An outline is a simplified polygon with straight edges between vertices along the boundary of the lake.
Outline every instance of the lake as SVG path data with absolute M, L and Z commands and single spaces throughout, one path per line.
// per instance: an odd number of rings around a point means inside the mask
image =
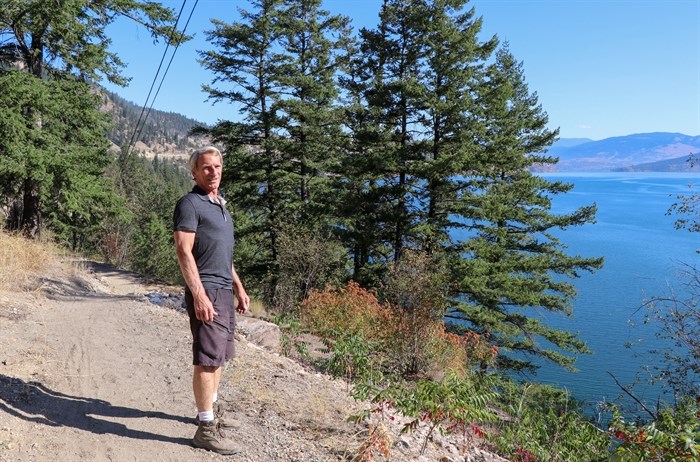
M 640 309 L 644 299 L 653 295 L 669 295 L 669 285 L 680 291 L 675 277 L 681 262 L 696 265 L 700 262 L 696 249 L 700 248 L 700 234 L 674 229 L 675 216 L 667 216 L 666 213 L 678 194 L 689 194 L 689 183 L 700 183 L 700 176 L 696 173 L 560 173 L 541 175 L 551 180 L 562 180 L 575 185 L 571 192 L 555 198 L 553 209 L 555 213 L 569 212 L 581 206 L 596 203 L 598 207 L 597 223 L 568 229 L 557 235 L 568 248 L 568 253 L 589 257 L 605 256 L 605 263 L 602 269 L 572 281 L 579 293 L 573 304 L 573 315 L 569 317 L 541 313 L 548 324 L 580 334 L 594 354 L 579 356 L 576 365 L 580 372 L 572 373 L 558 367 L 544 363 L 533 380 L 553 384 L 571 391 L 572 395 L 583 402 L 586 413 L 596 414 L 596 403 L 603 401 L 619 401 L 630 407 L 631 401 L 625 398 L 620 401 L 621 390 L 608 373 L 612 373 L 624 386 L 639 382 L 633 390 L 642 400 L 653 405 L 661 393 L 660 387 L 647 384 L 649 373 L 643 371 L 643 366 L 651 366 L 659 359 L 647 353 L 652 348 L 667 347 L 655 337 L 653 325 L 643 325 L 644 308 Z

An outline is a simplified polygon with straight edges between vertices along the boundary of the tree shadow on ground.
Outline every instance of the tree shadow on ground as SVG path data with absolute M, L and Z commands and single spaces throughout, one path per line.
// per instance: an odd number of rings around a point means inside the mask
M 190 444 L 190 439 L 173 437 L 139 430 L 134 430 L 121 423 L 111 421 L 107 418 L 162 419 L 191 424 L 192 419 L 184 416 L 177 416 L 157 411 L 145 411 L 128 407 L 116 406 L 104 400 L 69 395 L 53 390 L 38 382 L 32 381 L 26 382 L 20 379 L 0 374 L 0 410 L 21 419 L 39 424 L 70 427 L 98 434 L 112 434 L 128 438 L 159 441 L 177 444 Z

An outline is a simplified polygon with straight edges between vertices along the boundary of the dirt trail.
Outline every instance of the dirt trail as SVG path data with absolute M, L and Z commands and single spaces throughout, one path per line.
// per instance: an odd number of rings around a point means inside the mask
M 219 395 L 228 415 L 236 417 L 241 427 L 231 434 L 246 450 L 241 456 L 225 457 L 192 447 L 194 406 L 191 394 L 190 338 L 186 317 L 182 312 L 150 303 L 144 294 L 159 288 L 144 283 L 134 274 L 100 264 L 91 264 L 88 276 L 44 280 L 42 287 L 33 294 L 0 294 L 0 461 L 176 461 L 229 460 L 257 462 L 294 461 L 303 462 L 349 460 L 364 438 L 363 430 L 346 422 L 346 417 L 360 406 L 347 395 L 347 385 L 305 368 L 291 360 L 237 336 L 238 356 L 225 370 Z M 418 454 L 420 436 L 396 438 L 391 461 L 447 461 L 496 460 L 467 457 L 445 441 L 432 442 L 424 456 Z

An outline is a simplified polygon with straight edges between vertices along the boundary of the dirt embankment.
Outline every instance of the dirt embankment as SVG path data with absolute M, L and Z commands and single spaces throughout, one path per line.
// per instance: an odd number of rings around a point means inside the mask
M 283 357 L 275 351 L 273 328 L 251 318 L 243 320 L 237 339 L 238 356 L 225 370 L 219 395 L 228 415 L 237 418 L 241 426 L 228 434 L 239 441 L 246 451 L 241 455 L 225 457 L 192 447 L 194 406 L 191 391 L 190 338 L 185 315 L 180 311 L 153 303 L 144 294 L 175 289 L 150 286 L 131 273 L 101 264 L 89 264 L 80 275 L 45 277 L 40 288 L 31 293 L 0 293 L 0 461 L 192 461 L 225 459 L 255 462 L 296 461 L 303 462 L 352 460 L 367 437 L 368 427 L 352 425 L 345 419 L 365 405 L 348 397 L 347 385 Z M 385 434 L 392 444 L 389 460 L 375 451 L 374 460 L 409 461 L 504 461 L 477 449 L 464 439 L 431 438 L 424 454 L 420 455 L 425 429 L 412 435 L 399 435 L 400 418 Z

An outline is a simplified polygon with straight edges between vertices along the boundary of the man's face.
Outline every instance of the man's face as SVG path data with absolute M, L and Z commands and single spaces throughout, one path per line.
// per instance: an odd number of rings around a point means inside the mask
M 203 153 L 198 159 L 196 168 L 192 173 L 196 184 L 203 190 L 208 193 L 217 192 L 220 184 L 222 171 L 222 165 L 220 157 L 213 153 Z

